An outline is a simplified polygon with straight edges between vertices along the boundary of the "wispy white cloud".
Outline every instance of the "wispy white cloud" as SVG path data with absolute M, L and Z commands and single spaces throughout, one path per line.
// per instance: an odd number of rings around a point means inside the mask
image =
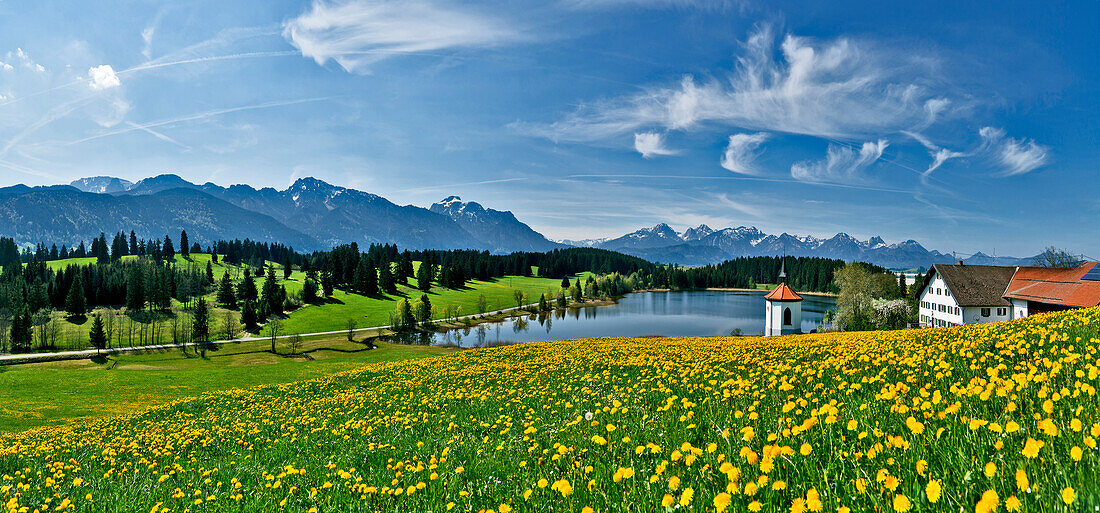
M 143 44 L 142 54 L 147 60 L 152 58 L 152 52 L 153 39 L 156 32 L 167 11 L 168 7 L 164 5 L 157 13 L 153 19 L 143 29 L 141 34 L 144 45 Z
M 44 73 L 48 70 L 33 59 L 21 48 L 17 48 L 14 52 L 11 51 L 7 52 L 6 57 L 9 62 L 15 62 L 19 64 L 23 67 L 37 73 Z M 4 69 L 9 70 L 13 69 L 9 63 Z
M 652 132 L 634 133 L 634 149 L 641 154 L 643 158 L 652 158 L 656 156 L 665 156 L 674 155 L 678 152 L 666 148 L 662 134 Z
M 817 161 L 805 161 L 794 164 L 791 168 L 791 176 L 797 180 L 809 182 L 836 182 L 843 183 L 863 181 L 862 171 L 869 167 L 881 157 L 888 143 L 884 138 L 874 142 L 866 142 L 857 150 L 850 147 L 831 143 L 827 148 L 826 159 Z
M 712 197 L 715 201 L 717 205 L 725 209 L 729 209 L 756 218 L 762 218 L 764 213 L 758 206 L 741 201 L 733 199 L 727 194 L 723 193 L 713 194 Z
M 875 137 L 928 123 L 953 104 L 928 87 L 922 77 L 934 75 L 934 59 L 909 55 L 844 38 L 823 42 L 788 34 L 778 38 L 770 26 L 761 26 L 750 35 L 734 70 L 722 78 L 683 77 L 677 85 L 649 87 L 641 93 L 587 104 L 563 119 L 549 125 L 513 124 L 521 131 L 559 141 L 595 141 L 630 132 L 655 128 L 688 130 L 704 124 L 835 138 Z
M 522 39 L 521 33 L 511 24 L 491 15 L 479 12 L 465 5 L 450 5 L 432 0 L 347 0 L 340 2 L 314 1 L 309 11 L 284 23 L 283 36 L 306 57 L 311 58 L 321 65 L 332 59 L 348 72 L 366 73 L 371 64 L 397 54 L 421 53 L 464 48 L 479 48 Z
M 689 8 L 710 11 L 725 11 L 734 9 L 745 10 L 750 6 L 750 2 L 743 0 L 564 0 L 559 3 L 567 9 L 583 10 L 604 9 L 627 7 L 634 7 L 660 9 L 671 8 Z
M 1028 173 L 1046 164 L 1048 157 L 1049 148 L 1038 144 L 1033 140 L 1008 137 L 1003 129 L 986 126 L 980 129 L 979 134 L 982 140 L 982 149 L 988 152 L 992 157 L 1002 168 L 1001 176 L 1014 176 Z
M 731 135 L 726 148 L 720 160 L 720 165 L 727 170 L 740 174 L 755 175 L 757 171 L 753 164 L 758 155 L 758 147 L 769 138 L 769 134 L 762 132 L 756 133 L 742 133 Z
M 89 68 L 88 75 L 89 86 L 94 90 L 99 90 L 108 89 L 120 86 L 121 83 L 116 73 L 110 65 L 105 64 Z
M 925 170 L 921 174 L 921 182 L 927 186 L 930 175 L 946 162 L 951 159 L 969 157 L 971 153 L 953 151 L 939 146 L 921 133 L 914 131 L 903 131 L 903 133 L 914 139 L 927 149 L 933 160 Z

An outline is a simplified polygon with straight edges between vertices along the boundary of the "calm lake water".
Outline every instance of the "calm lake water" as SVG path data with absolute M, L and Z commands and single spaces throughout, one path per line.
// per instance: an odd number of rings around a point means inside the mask
M 689 291 L 685 292 L 648 292 L 628 294 L 613 305 L 574 308 L 510 319 L 497 323 L 487 323 L 472 327 L 429 334 L 419 334 L 400 342 L 456 345 L 464 347 L 483 347 L 515 343 L 602 337 L 677 336 L 724 336 L 739 328 L 743 335 L 762 335 L 764 328 L 764 292 Z M 808 332 L 818 326 L 826 310 L 836 307 L 834 298 L 806 295 L 802 307 L 802 331 Z

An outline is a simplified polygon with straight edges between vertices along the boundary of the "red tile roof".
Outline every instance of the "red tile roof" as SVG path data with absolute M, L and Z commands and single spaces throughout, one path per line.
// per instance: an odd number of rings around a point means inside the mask
M 1005 298 L 1025 300 L 1055 305 L 1078 307 L 1092 307 L 1100 305 L 1100 282 L 1080 279 L 1096 265 L 1097 261 L 1091 261 L 1074 268 L 1024 267 L 1018 267 L 1004 294 Z
M 790 287 L 784 282 L 779 285 L 765 296 L 765 299 L 773 301 L 790 302 L 803 300 L 804 299 L 800 296 Z

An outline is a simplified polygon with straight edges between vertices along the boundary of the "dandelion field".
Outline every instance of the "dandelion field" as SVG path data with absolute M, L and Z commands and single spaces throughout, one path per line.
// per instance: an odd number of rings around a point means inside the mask
M 947 329 L 828 334 L 772 338 L 592 339 L 465 351 L 444 357 L 376 364 L 317 380 L 208 394 L 127 417 L 0 436 L 0 503 L 5 511 L 148 511 L 152 513 L 216 511 L 780 511 L 784 512 L 909 511 L 1093 511 L 1100 503 L 1100 402 L 1094 389 L 1100 376 L 1100 308 L 1041 315 L 1015 322 Z

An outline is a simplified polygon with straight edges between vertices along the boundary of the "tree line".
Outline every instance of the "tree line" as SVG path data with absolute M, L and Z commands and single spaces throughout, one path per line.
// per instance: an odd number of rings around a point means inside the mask
M 682 290 L 710 288 L 755 288 L 756 284 L 778 284 L 780 270 L 786 271 L 788 284 L 796 290 L 835 293 L 839 291 L 834 279 L 836 272 L 847 264 L 843 260 L 814 257 L 792 257 L 755 256 L 737 258 L 717 264 L 689 268 L 673 266 L 661 267 L 647 276 L 648 286 L 654 288 L 666 288 Z M 887 273 L 885 268 L 862 263 L 870 272 Z

